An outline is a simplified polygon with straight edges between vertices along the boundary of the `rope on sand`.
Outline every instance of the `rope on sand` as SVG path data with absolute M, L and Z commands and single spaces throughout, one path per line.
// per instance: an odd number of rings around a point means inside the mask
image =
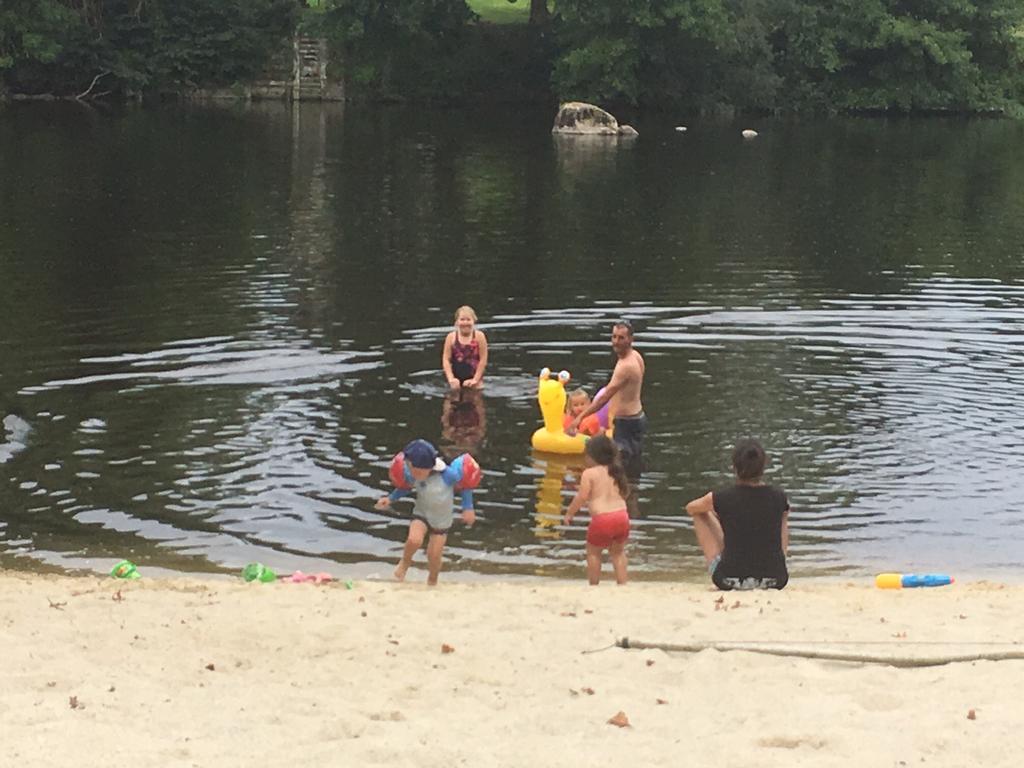
M 633 640 L 623 637 L 616 642 L 617 647 L 625 649 L 652 649 L 665 651 L 694 653 L 706 650 L 729 651 L 743 651 L 769 655 L 831 661 L 877 664 L 906 668 L 939 666 L 948 664 L 979 661 L 1024 660 L 1024 650 L 990 651 L 968 654 L 921 656 L 915 657 L 810 649 L 779 645 L 775 646 L 747 643 L 706 641 L 683 643 L 651 643 Z M 838 641 L 838 644 L 856 645 L 856 641 Z

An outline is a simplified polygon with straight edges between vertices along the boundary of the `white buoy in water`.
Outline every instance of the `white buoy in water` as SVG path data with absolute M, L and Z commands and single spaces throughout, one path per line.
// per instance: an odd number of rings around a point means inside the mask
M 758 132 L 754 130 L 750 129 L 744 129 L 741 133 L 744 139 L 752 139 L 758 137 Z
M 685 132 L 687 131 L 687 127 L 685 126 L 676 126 L 674 131 L 681 132 Z

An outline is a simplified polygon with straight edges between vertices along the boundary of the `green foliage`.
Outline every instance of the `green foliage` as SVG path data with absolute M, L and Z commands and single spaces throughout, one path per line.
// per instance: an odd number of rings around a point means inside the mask
M 481 23 L 473 8 L 492 15 L 506 8 L 521 20 L 544 4 L 521 0 L 320 0 L 299 19 L 297 0 L 2 0 L 0 7 L 0 84 L 15 92 L 79 93 L 103 72 L 102 90 L 146 92 L 245 82 L 259 76 L 295 30 L 328 38 L 339 58 L 350 97 L 446 101 L 472 98 L 511 99 L 550 97 L 669 107 L 819 110 L 995 110 L 1024 115 L 1024 0 L 552 0 L 553 22 L 500 25 Z
M 385 4 L 375 0 L 325 0 L 323 28 L 334 49 L 342 52 L 350 87 L 378 97 L 391 98 L 411 97 L 444 98 L 456 90 L 462 75 L 458 68 L 459 54 L 466 41 L 469 21 L 475 18 L 464 0 L 394 0 Z
M 67 8 L 54 0 L 7 0 L 0 8 L 0 70 L 9 69 L 22 59 L 30 58 L 46 62 L 53 62 L 61 51 L 60 39 L 63 29 L 74 24 L 74 14 Z
M 270 54 L 283 43 L 293 27 L 296 4 L 290 0 L 164 0 L 159 18 L 155 19 L 154 30 L 157 42 L 156 79 L 165 86 L 193 86 L 207 83 L 226 84 L 255 77 L 265 65 Z
M 554 69 L 554 87 L 561 97 L 650 104 L 684 104 L 703 107 L 721 103 L 746 108 L 913 110 L 1019 110 L 1024 92 L 1024 41 L 1018 33 L 1024 23 L 1024 3 L 1015 0 L 649 0 L 557 0 L 563 49 Z
M 53 64 L 63 52 L 66 45 L 87 36 L 88 31 L 80 15 L 58 0 L 6 0 L 0 7 L 0 71 L 9 71 L 27 62 L 42 64 Z
M 7 0 L 0 14 L 0 63 L 7 84 L 22 91 L 65 94 L 83 91 L 97 74 L 107 73 L 103 88 L 135 91 L 227 84 L 256 76 L 293 30 L 298 6 L 291 0 Z
M 834 0 L 812 4 L 780 0 L 775 9 L 772 43 L 794 107 L 805 105 L 801 102 L 816 101 L 836 109 L 909 110 L 1014 108 L 1021 96 L 1023 45 L 1013 34 L 1014 27 L 1024 21 L 1024 6 L 1016 0 L 933 0 L 914 2 L 903 0 Z
M 720 103 L 740 103 L 744 106 L 768 106 L 774 93 L 775 79 L 770 70 L 771 55 L 754 2 L 742 0 L 627 0 L 623 2 L 595 2 L 591 0 L 559 0 L 555 7 L 558 14 L 558 34 L 565 50 L 554 67 L 553 82 L 559 96 L 636 104 L 668 104 L 685 103 L 708 106 Z

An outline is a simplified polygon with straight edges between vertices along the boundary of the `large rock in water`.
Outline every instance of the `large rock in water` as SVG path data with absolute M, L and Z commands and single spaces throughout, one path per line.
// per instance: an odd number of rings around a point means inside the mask
M 602 109 L 592 104 L 581 102 L 569 102 L 561 104 L 552 130 L 552 134 L 569 135 L 610 136 L 634 137 L 638 135 L 637 131 L 629 125 L 620 125 L 614 116 Z

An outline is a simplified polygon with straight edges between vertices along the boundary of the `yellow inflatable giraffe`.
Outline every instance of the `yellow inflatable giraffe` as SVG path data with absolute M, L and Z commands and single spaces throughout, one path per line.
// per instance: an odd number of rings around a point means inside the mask
M 532 447 L 539 451 L 563 454 L 580 454 L 584 452 L 587 437 L 580 434 L 569 436 L 564 431 L 563 422 L 566 400 L 565 386 L 571 378 L 569 373 L 563 370 L 553 378 L 550 369 L 544 368 L 540 373 L 537 397 L 545 425 L 532 435 Z

